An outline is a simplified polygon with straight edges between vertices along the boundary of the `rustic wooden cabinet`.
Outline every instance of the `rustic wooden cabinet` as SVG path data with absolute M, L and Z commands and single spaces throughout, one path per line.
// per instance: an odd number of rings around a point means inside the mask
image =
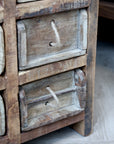
M 96 47 L 97 26 L 98 6 L 98 0 L 40 0 L 0 0 L 0 24 L 1 22 L 0 31 L 0 144 L 19 144 L 43 135 L 66 126 L 72 125 L 72 128 L 81 134 L 85 136 L 89 135 L 92 130 L 92 112 L 94 88 L 95 67 Z

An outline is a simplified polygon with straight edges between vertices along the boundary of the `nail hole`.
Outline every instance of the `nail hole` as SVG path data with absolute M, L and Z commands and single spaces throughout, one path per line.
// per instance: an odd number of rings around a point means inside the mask
M 50 102 L 46 101 L 45 104 L 46 105 Z
M 50 21 L 55 23 L 55 20 L 53 19 Z
M 49 42 L 49 46 L 52 46 L 52 42 Z

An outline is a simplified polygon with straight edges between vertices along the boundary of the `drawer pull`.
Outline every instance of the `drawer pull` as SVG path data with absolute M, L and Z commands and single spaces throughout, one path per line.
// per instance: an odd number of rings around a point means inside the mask
M 55 24 L 55 21 L 53 19 L 51 22 L 51 26 L 55 34 L 56 42 L 57 43 L 50 42 L 49 45 L 55 47 L 61 47 L 60 37 L 59 33 Z
M 55 93 L 54 92 L 50 87 L 45 88 L 48 90 L 55 100 L 57 104 L 59 104 L 59 100 Z

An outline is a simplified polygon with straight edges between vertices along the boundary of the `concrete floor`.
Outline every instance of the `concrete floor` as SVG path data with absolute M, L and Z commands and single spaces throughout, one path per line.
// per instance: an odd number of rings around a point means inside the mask
M 94 103 L 95 101 L 94 108 L 94 129 L 93 133 L 89 136 L 88 137 L 84 137 L 80 135 L 69 127 L 64 128 L 55 132 L 53 132 L 47 135 L 41 137 L 32 141 L 25 143 L 28 144 L 114 144 L 114 44 L 105 42 L 98 42 L 97 54 L 96 73 L 96 77 L 95 98 Z

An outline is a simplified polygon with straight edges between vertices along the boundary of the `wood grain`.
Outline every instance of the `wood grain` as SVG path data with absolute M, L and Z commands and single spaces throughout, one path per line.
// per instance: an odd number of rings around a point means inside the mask
M 82 56 L 75 58 L 67 60 L 65 60 L 60 62 L 54 63 L 40 67 L 33 69 L 21 72 L 19 72 L 19 85 L 22 85 L 33 81 L 47 77 L 53 75 L 63 72 L 71 70 L 77 68 L 81 67 L 86 65 L 87 60 L 87 56 L 85 55 L 83 56 Z
M 7 122 L 7 130 L 9 142 L 11 144 L 19 144 L 20 142 L 20 127 L 19 114 L 18 97 L 18 74 L 17 59 L 17 55 L 16 30 L 16 22 L 15 15 L 16 1 L 14 0 L 8 1 L 10 0 L 4 0 L 4 9 L 5 7 L 4 16 L 4 24 L 3 24 L 5 36 L 5 42 L 6 60 L 6 78 L 7 76 L 6 91 L 5 98 L 6 104 Z
M 83 55 L 86 53 L 87 45 L 87 11 L 85 10 L 75 10 L 77 11 L 72 11 L 59 13 L 51 15 L 43 16 L 42 16 L 35 18 L 19 21 L 17 22 L 18 32 L 18 44 L 19 64 L 19 70 L 23 70 L 50 63 L 79 56 Z
M 93 104 L 94 88 L 95 72 L 96 55 L 96 46 L 97 30 L 97 26 L 98 12 L 99 0 L 92 0 L 91 4 L 88 10 L 89 14 L 89 18 L 88 33 L 88 48 L 87 55 L 88 53 L 87 62 L 87 98 L 86 103 L 85 116 L 85 120 L 80 123 L 77 124 L 73 126 L 74 129 L 81 134 L 85 136 L 87 136 L 92 132 L 93 128 Z
M 2 23 L 4 19 L 4 7 L 3 9 L 2 5 L 0 5 L 0 23 Z
M 8 144 L 8 136 L 2 136 L 4 137 L 0 137 L 0 144 Z
M 29 140 L 31 140 L 37 137 L 39 137 L 43 135 L 47 134 L 56 130 L 64 127 L 68 125 L 70 125 L 74 123 L 76 123 L 83 120 L 84 118 L 84 112 L 81 113 L 75 116 L 67 118 L 51 124 L 49 125 L 44 126 L 33 130 L 31 131 L 25 132 L 21 134 L 21 142 L 23 143 Z
M 27 18 L 34 17 L 42 15 L 52 14 L 58 12 L 66 11 L 71 10 L 82 8 L 88 7 L 90 5 L 91 1 L 92 0 L 82 0 L 84 1 L 80 0 L 54 0 L 56 1 L 48 0 L 44 1 L 46 0 L 42 1 L 38 1 L 24 4 L 18 4 L 16 8 L 16 18 L 18 19 L 22 19 Z
M 0 76 L 0 90 L 4 90 L 6 87 L 6 80 L 5 76 Z
M 77 128 L 80 133 L 81 129 L 83 135 L 87 135 L 91 132 L 92 126 L 92 100 L 94 83 L 95 63 L 95 55 L 96 27 L 97 23 L 96 22 L 98 13 L 97 12 L 98 5 L 98 1 L 94 0 L 57 0 L 52 2 L 52 0 L 40 1 L 33 2 L 24 4 L 16 4 L 16 0 L 4 0 L 4 5 L 2 0 L 0 0 L 0 22 L 3 22 L 3 29 L 5 36 L 4 35 L 5 41 L 6 67 L 5 76 L 0 76 L 0 82 L 2 82 L 2 86 L 0 83 L 0 90 L 4 90 L 5 88 L 4 95 L 6 107 L 6 113 L 7 117 L 6 122 L 7 122 L 6 131 L 6 136 L 0 137 L 0 143 L 19 144 L 37 137 L 48 133 L 58 129 L 83 120 L 83 124 L 79 124 Z M 53 63 L 25 71 L 21 72 L 18 72 L 17 49 L 17 44 L 16 23 L 16 19 L 24 19 L 44 15 L 54 14 L 54 13 L 72 10 L 84 8 L 86 7 L 89 15 L 88 20 L 89 28 L 88 37 L 88 62 L 87 59 L 87 55 L 55 63 Z M 87 101 L 86 112 L 85 110 L 86 115 L 84 117 L 84 113 L 59 121 L 50 125 L 41 127 L 25 133 L 21 133 L 20 128 L 19 104 L 18 97 L 18 86 L 21 85 L 44 78 L 74 69 L 79 67 L 86 66 L 87 62 L 88 64 L 87 68 L 88 74 L 88 78 L 87 76 L 88 82 Z
M 110 19 L 114 20 L 114 2 L 108 2 L 108 0 L 106 1 L 100 1 L 99 8 L 99 16 Z
M 81 112 L 85 106 L 84 104 L 81 108 L 79 104 L 83 102 L 82 101 L 85 96 L 85 94 L 83 93 L 77 93 L 77 90 L 79 90 L 79 86 L 75 86 L 75 80 L 76 74 L 78 78 L 79 74 L 80 73 L 76 73 L 75 75 L 75 71 L 74 70 L 53 76 L 37 81 L 22 86 L 19 95 L 20 99 L 20 103 L 22 107 L 20 107 L 21 111 L 21 123 L 22 131 L 26 131 L 49 124 L 67 117 L 75 115 Z M 58 103 L 54 98 L 54 97 L 48 95 L 49 93 L 46 88 L 49 87 L 53 90 L 56 95 L 58 99 Z M 83 77 L 82 75 L 82 79 L 85 79 L 84 75 Z M 76 81 L 77 85 L 79 84 L 78 81 Z M 66 90 L 68 89 L 72 89 L 70 91 Z M 79 96 L 81 97 L 79 102 Z M 43 99 L 41 100 L 39 102 L 39 99 Z M 46 97 L 45 98 L 45 99 L 42 98 Z

